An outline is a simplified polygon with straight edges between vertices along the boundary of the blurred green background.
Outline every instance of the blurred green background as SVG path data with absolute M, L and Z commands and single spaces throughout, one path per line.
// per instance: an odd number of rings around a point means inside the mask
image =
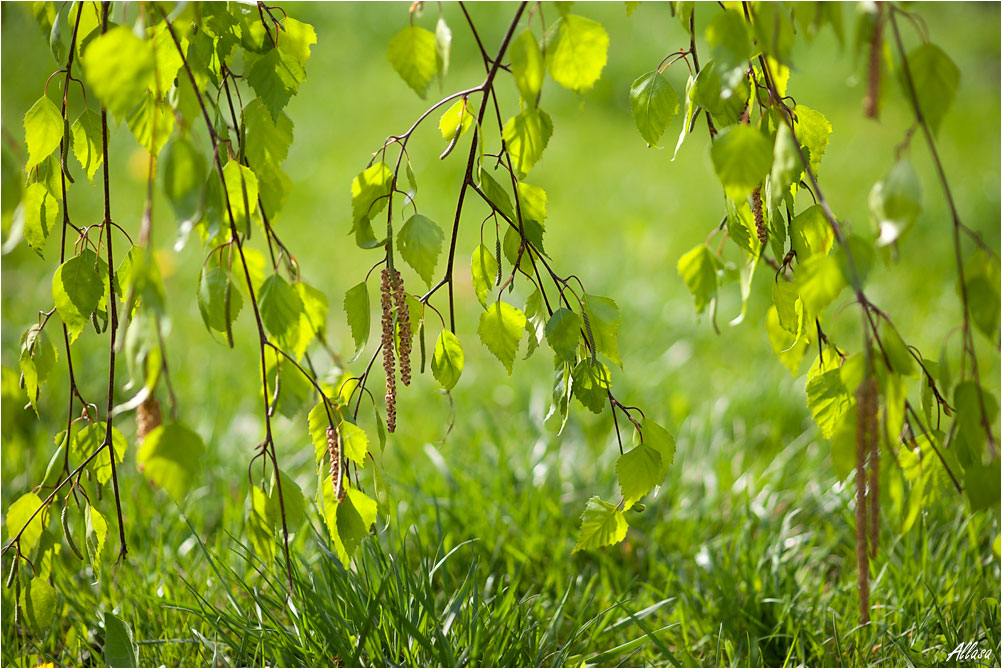
M 411 536 L 448 549 L 475 538 L 464 550 L 485 557 L 488 572 L 507 579 L 524 567 L 535 574 L 526 587 L 547 602 L 567 592 L 572 575 L 599 579 L 601 594 L 593 615 L 616 599 L 650 603 L 677 596 L 656 615 L 683 625 L 667 633 L 698 662 L 713 663 L 726 624 L 739 662 L 776 662 L 745 633 L 757 624 L 727 618 L 728 603 L 767 600 L 760 583 L 746 592 L 736 569 L 712 568 L 745 540 L 753 572 L 778 537 L 792 535 L 793 588 L 816 589 L 804 620 L 823 640 L 826 597 L 852 597 L 853 569 L 849 502 L 804 403 L 803 378 L 793 378 L 772 353 L 764 328 L 772 272 L 760 269 L 743 323 L 727 325 L 741 310 L 737 284 L 726 287 L 719 306 L 720 336 L 696 311 L 675 266 L 680 255 L 705 239 L 721 218 L 724 202 L 711 165 L 703 119 L 672 162 L 680 118 L 669 127 L 660 150 L 648 149 L 633 125 L 627 94 L 630 83 L 689 40 L 666 4 L 642 3 L 628 19 L 622 3 L 581 3 L 573 11 L 601 21 L 611 36 L 608 62 L 595 89 L 579 96 L 546 81 L 541 106 L 553 117 L 554 136 L 528 180 L 549 194 L 546 246 L 557 272 L 577 274 L 591 293 L 612 297 L 620 306 L 623 370 L 613 369 L 616 396 L 666 425 L 679 441 L 673 473 L 643 514 L 632 514 L 628 541 L 599 554 L 570 554 L 583 502 L 592 494 L 614 495 L 616 445 L 608 413 L 597 418 L 575 403 L 568 429 L 558 439 L 542 424 L 550 399 L 551 360 L 544 354 L 517 363 L 512 377 L 480 344 L 475 331 L 480 312 L 469 279 L 469 260 L 486 209 L 477 201 L 466 207 L 457 252 L 457 333 L 465 346 L 466 368 L 450 402 L 428 374 L 400 392 L 398 428 L 385 451 L 394 516 L 380 521 L 380 541 L 391 555 Z M 407 3 L 286 3 L 288 15 L 314 25 L 318 38 L 307 66 L 308 78 L 287 109 L 296 135 L 285 166 L 294 186 L 275 227 L 296 256 L 306 280 L 330 298 L 329 340 L 347 358 L 353 348 L 341 306 L 344 292 L 362 279 L 378 253 L 359 250 L 350 236 L 350 182 L 388 135 L 403 132 L 437 95 L 481 83 L 483 67 L 457 4 L 441 6 L 454 35 L 449 76 L 422 101 L 395 75 L 386 58 L 386 43 L 407 21 Z M 172 249 L 178 230 L 159 194 L 154 205 L 154 236 L 168 292 L 171 330 L 166 351 L 182 417 L 208 444 L 204 481 L 180 511 L 135 472 L 133 447 L 122 470 L 131 558 L 83 596 L 115 604 L 115 593 L 164 588 L 179 602 L 191 597 L 173 574 L 205 575 L 192 530 L 222 553 L 241 532 L 248 460 L 261 435 L 256 337 L 249 309 L 239 315 L 236 350 L 229 350 L 204 329 L 193 294 L 204 253 L 195 235 L 177 253 Z M 846 5 L 846 45 L 826 27 L 810 44 L 798 38 L 789 91 L 796 101 L 825 113 L 835 128 L 819 176 L 837 216 L 869 237 L 868 192 L 890 167 L 912 118 L 895 80 L 887 80 L 880 121 L 863 119 L 864 69 L 853 43 L 855 5 Z M 998 250 L 1000 210 L 999 117 L 999 5 L 952 3 L 913 6 L 963 73 L 956 100 L 938 135 L 939 148 L 964 222 Z M 923 212 L 916 227 L 871 276 L 868 293 L 894 320 L 908 342 L 934 358 L 960 320 L 949 220 L 927 151 L 917 136 L 909 153 L 923 184 Z M 66 374 L 60 369 L 43 389 L 39 420 L 24 408 L 24 391 L 3 388 L 3 508 L 39 480 L 64 417 Z M 3 3 L 2 110 L 4 141 L 22 143 L 21 119 L 57 66 L 26 7 Z M 20 336 L 51 303 L 50 282 L 58 252 L 58 235 L 50 237 L 44 262 L 22 243 L 2 263 L 2 363 L 16 371 Z M 442 162 L 437 157 L 444 145 L 434 115 L 410 143 L 421 211 L 448 229 L 465 163 L 462 147 Z M 110 161 L 114 219 L 132 233 L 137 230 L 144 196 L 145 158 L 124 124 L 114 130 Z M 998 533 L 998 507 L 970 522 L 966 557 L 980 575 L 954 595 L 998 591 L 998 563 L 988 548 Z M 277 421 L 279 461 L 310 498 L 316 485 L 305 415 Z M 85 397 L 102 398 L 106 381 L 106 339 L 83 334 L 74 361 Z M 489 52 L 496 48 L 515 5 L 477 3 L 469 8 Z M 77 225 L 100 221 L 100 191 L 79 176 L 69 195 Z M 933 533 L 902 539 L 888 526 L 904 575 L 918 556 L 934 549 Z M 827 331 L 842 348 L 856 349 L 855 312 L 831 308 Z M 999 362 L 992 343 L 981 338 L 984 382 L 999 395 Z M 301 531 L 296 549 L 307 566 L 324 558 L 315 540 Z M 158 623 L 129 610 L 150 638 L 177 624 L 169 611 Z M 516 87 L 506 76 L 498 88 L 503 115 L 517 112 Z M 960 500 L 946 499 L 931 523 L 960 523 Z M 666 75 L 679 93 L 685 90 L 686 65 L 677 62 Z M 149 661 L 171 661 L 169 646 L 149 646 Z M 433 30 L 439 7 L 428 4 L 419 23 Z M 700 4 L 695 15 L 699 31 L 716 7 Z M 651 644 L 634 662 L 664 662 Z M 372 351 L 371 344 L 349 370 L 359 374 Z M 404 273 L 410 291 L 421 292 L 420 278 Z M 916 31 L 905 24 L 906 43 L 917 45 Z M 130 439 L 135 431 L 128 416 L 122 429 Z M 877 599 L 899 597 L 877 586 Z M 706 615 L 704 629 L 686 616 Z M 429 346 L 439 330 L 429 326 Z

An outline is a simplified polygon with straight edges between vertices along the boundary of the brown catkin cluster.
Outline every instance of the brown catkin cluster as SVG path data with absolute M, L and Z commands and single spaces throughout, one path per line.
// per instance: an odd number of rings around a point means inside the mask
M 397 320 L 397 332 L 399 343 L 399 356 L 401 380 L 404 386 L 409 386 L 411 379 L 411 369 L 410 360 L 412 345 L 412 334 L 409 310 L 402 278 L 399 273 L 395 270 L 394 298 Z
M 339 503 L 346 497 L 346 490 L 343 484 L 343 474 L 341 458 L 341 451 L 340 436 L 337 430 L 332 427 L 328 427 L 326 432 L 328 453 L 330 460 L 330 472 L 334 496 Z
M 768 234 L 763 215 L 763 206 L 761 194 L 761 186 L 754 189 L 751 195 L 752 204 L 752 208 L 758 239 L 764 246 L 768 240 Z
M 857 408 L 856 461 L 855 477 L 856 497 L 856 548 L 858 568 L 858 586 L 860 601 L 860 612 L 862 625 L 869 623 L 869 566 L 867 546 L 867 531 L 868 521 L 875 523 L 879 518 L 879 511 L 875 512 L 871 510 L 871 516 L 867 517 L 867 506 L 866 475 L 867 461 L 876 450 L 877 432 L 877 388 L 875 379 L 871 376 L 860 385 L 856 392 Z M 876 498 L 868 500 L 871 505 L 876 503 Z
M 157 399 L 153 395 L 149 395 L 138 408 L 136 414 L 137 440 L 141 444 L 145 437 L 162 423 L 161 407 Z
M 879 114 L 879 106 L 881 71 L 881 60 L 883 45 L 883 7 L 877 2 L 877 13 L 869 46 L 867 93 L 864 102 L 865 114 L 867 118 L 876 119 Z
M 395 375 L 393 297 L 391 289 L 391 277 L 389 268 L 382 269 L 380 289 L 382 314 L 381 325 L 381 344 L 383 356 L 383 364 L 386 380 L 386 392 L 385 397 L 387 416 L 387 428 L 390 433 L 395 432 L 396 422 L 396 384 Z

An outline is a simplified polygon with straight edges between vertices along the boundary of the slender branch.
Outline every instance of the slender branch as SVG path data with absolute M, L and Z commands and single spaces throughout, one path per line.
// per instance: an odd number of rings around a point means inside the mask
M 260 359 L 263 389 L 263 399 L 266 433 L 264 444 L 269 453 L 274 466 L 281 513 L 286 570 L 291 594 L 294 590 L 288 526 L 272 432 L 270 401 L 268 390 L 266 353 L 265 348 L 268 342 L 256 297 L 250 272 L 226 187 L 222 161 L 219 154 L 219 137 L 214 128 L 197 83 L 173 26 L 165 12 L 161 9 L 166 27 L 171 36 L 193 89 L 212 142 L 214 161 L 222 186 L 230 228 L 230 232 L 238 251 L 258 332 Z
M 909 100 L 933 160 L 938 178 L 944 193 L 952 221 L 953 239 L 959 291 L 962 303 L 964 348 L 970 353 L 971 369 L 977 389 L 982 424 L 986 433 L 989 452 L 994 459 L 998 454 L 995 438 L 991 428 L 992 421 L 988 414 L 980 382 L 980 375 L 970 320 L 969 307 L 960 234 L 965 228 L 962 224 L 945 171 L 930 128 L 919 104 L 915 85 L 896 19 L 897 10 L 892 3 L 889 15 L 907 86 Z
M 117 299 L 114 278 L 114 264 L 112 230 L 112 219 L 110 205 L 110 168 L 108 146 L 107 108 L 102 104 L 101 113 L 102 145 L 103 158 L 104 228 L 107 238 L 106 251 L 107 255 L 109 292 L 108 307 L 110 318 L 109 372 L 107 397 L 105 445 L 111 450 L 110 461 L 120 541 L 119 560 L 123 560 L 128 553 L 124 527 L 124 523 L 113 442 L 113 418 L 116 358 L 116 339 L 118 327 Z M 110 2 L 106 1 L 102 3 L 102 34 L 107 33 Z

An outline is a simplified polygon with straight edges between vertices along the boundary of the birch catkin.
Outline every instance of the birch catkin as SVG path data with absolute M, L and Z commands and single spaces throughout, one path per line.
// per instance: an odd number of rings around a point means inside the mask
M 868 496 L 869 528 L 870 536 L 869 543 L 870 557 L 875 558 L 878 549 L 880 522 L 879 497 L 880 483 L 879 484 L 880 468 L 879 435 L 877 419 L 877 397 L 876 382 L 871 379 L 873 400 L 869 438 L 869 485 Z
M 752 210 L 754 218 L 758 240 L 764 245 L 768 242 L 768 232 L 764 220 L 762 199 L 761 196 L 761 186 L 755 188 L 751 195 Z
M 869 46 L 867 93 L 864 102 L 865 114 L 867 118 L 876 119 L 879 114 L 879 104 L 881 76 L 881 59 L 883 44 L 882 34 L 883 28 L 883 7 L 877 2 L 876 16 Z
M 866 474 L 867 460 L 871 452 L 876 435 L 877 392 L 875 380 L 870 376 L 859 387 L 856 392 L 857 408 L 856 457 L 855 479 L 856 495 L 856 547 L 861 624 L 869 623 L 869 565 L 867 545 L 867 530 L 868 520 L 867 511 Z
M 341 453 L 341 443 L 339 431 L 329 426 L 326 433 L 328 454 L 330 459 L 330 472 L 334 497 L 340 503 L 346 497 L 346 490 L 343 484 L 343 471 Z
M 162 421 L 161 408 L 159 402 L 154 396 L 149 395 L 138 408 L 136 414 L 137 442 L 141 444 L 146 436 L 160 425 Z
M 403 284 L 403 280 L 399 272 L 395 271 L 395 279 L 393 287 L 393 293 L 396 310 L 397 334 L 399 345 L 399 359 L 401 380 L 404 386 L 410 386 L 411 372 L 410 358 L 412 346 L 412 334 L 409 309 Z
M 396 422 L 396 390 L 395 375 L 393 298 L 391 290 L 390 272 L 389 268 L 383 268 L 381 275 L 381 282 L 380 287 L 382 314 L 381 327 L 381 343 L 383 358 L 383 364 L 386 380 L 386 388 L 385 399 L 387 415 L 387 430 L 391 433 L 395 432 Z

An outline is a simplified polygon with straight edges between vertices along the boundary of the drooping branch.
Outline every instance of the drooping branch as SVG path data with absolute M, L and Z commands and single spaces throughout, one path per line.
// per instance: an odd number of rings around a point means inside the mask
M 987 443 L 992 457 L 997 457 L 998 453 L 995 438 L 991 429 L 992 419 L 988 414 L 980 379 L 978 362 L 970 320 L 970 312 L 964 266 L 961 239 L 961 232 L 970 230 L 962 224 L 949 182 L 931 130 L 919 104 L 917 91 L 896 19 L 896 14 L 901 11 L 892 4 L 889 16 L 907 87 L 908 100 L 930 152 L 943 193 L 949 210 L 952 223 L 952 238 L 956 265 L 958 289 L 961 299 L 963 323 L 962 322 L 963 350 L 970 354 L 971 370 L 977 390 L 978 401 L 982 425 L 987 436 Z

